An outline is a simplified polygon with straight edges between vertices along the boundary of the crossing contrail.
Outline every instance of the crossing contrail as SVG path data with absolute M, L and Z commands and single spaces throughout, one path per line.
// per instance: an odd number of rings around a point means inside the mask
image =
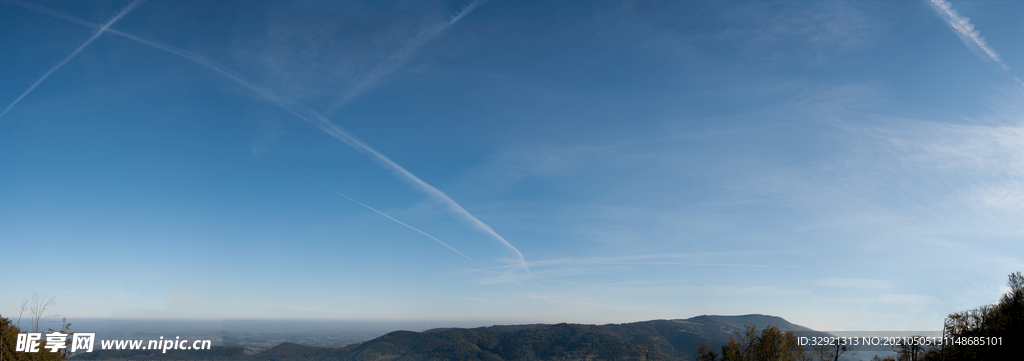
M 127 38 L 184 58 L 215 71 L 231 79 L 267 100 L 272 102 L 335 138 L 344 142 L 358 151 L 367 155 L 400 178 L 412 185 L 414 189 L 443 204 L 459 216 L 481 231 L 489 235 L 516 257 L 513 264 L 527 274 L 533 276 L 521 252 L 488 225 L 470 213 L 446 194 L 416 176 L 321 114 L 301 104 L 281 97 L 272 91 L 256 84 L 247 78 L 211 59 L 158 41 L 137 36 L 113 29 L 103 29 L 109 33 Z M 8 0 L 0 0 L 48 15 L 90 27 L 100 27 L 101 25 L 37 6 L 26 6 L 20 2 Z M 465 10 L 459 14 L 465 15 Z
M 510 251 L 517 257 L 517 266 L 527 273 L 531 274 L 522 253 L 489 226 L 470 213 L 446 194 L 416 176 L 357 138 L 343 128 L 332 122 L 320 113 L 294 102 L 287 101 L 279 104 L 296 116 L 310 123 L 332 136 L 348 144 L 357 150 L 368 155 L 400 178 L 410 183 L 416 189 L 447 206 L 451 210 L 469 222 L 477 228 L 491 236 Z
M 431 239 L 454 252 L 474 262 L 474 260 L 468 256 L 462 253 L 453 247 L 433 236 L 423 231 L 398 220 L 376 209 L 354 199 L 346 195 L 336 191 L 320 183 L 308 178 L 305 178 L 309 181 L 320 186 L 361 206 L 379 214 L 397 223 L 415 231 Z
M 4 115 L 15 105 L 32 91 L 52 74 L 80 53 L 86 47 L 97 38 L 109 29 L 108 28 L 127 14 L 132 11 L 147 0 L 136 0 L 125 7 L 106 23 L 96 27 L 92 36 L 77 48 L 68 56 L 48 71 L 18 97 L 2 112 L 0 112 L 0 118 Z

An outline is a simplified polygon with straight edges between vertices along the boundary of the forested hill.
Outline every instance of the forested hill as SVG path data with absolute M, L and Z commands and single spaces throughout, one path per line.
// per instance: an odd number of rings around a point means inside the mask
M 783 331 L 812 331 L 807 328 L 793 324 L 779 317 L 760 315 L 739 316 L 700 316 L 683 320 L 656 320 L 632 323 L 599 325 L 565 324 L 544 324 L 493 326 L 469 329 L 452 328 L 428 330 L 424 332 L 396 331 L 366 342 L 333 349 L 285 343 L 244 359 L 256 361 L 292 361 L 305 360 L 328 361 L 361 361 L 486 360 L 490 361 L 511 360 L 614 360 L 636 359 L 643 349 L 650 349 L 649 360 L 692 360 L 699 346 L 706 341 L 716 349 L 737 332 L 743 333 L 745 323 L 761 329 L 771 324 Z M 117 355 L 111 354 L 109 358 L 132 359 L 130 355 L 123 354 Z M 176 358 L 169 350 L 164 359 L 168 360 Z M 223 359 L 241 359 L 236 353 Z M 108 358 L 98 354 L 89 359 Z

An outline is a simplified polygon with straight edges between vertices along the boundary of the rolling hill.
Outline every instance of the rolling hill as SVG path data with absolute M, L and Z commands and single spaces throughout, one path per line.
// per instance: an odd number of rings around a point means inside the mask
M 661 320 L 606 325 L 560 324 L 502 325 L 468 329 L 458 328 L 431 329 L 423 332 L 395 331 L 369 341 L 340 348 L 326 348 L 300 345 L 287 342 L 253 355 L 243 356 L 238 351 L 225 348 L 209 353 L 209 359 L 223 359 L 261 361 L 279 360 L 288 361 L 414 361 L 435 360 L 458 361 L 601 360 L 621 360 L 636 359 L 644 342 L 650 345 L 650 360 L 691 360 L 700 344 L 707 342 L 717 349 L 737 332 L 743 332 L 745 323 L 761 329 L 769 325 L 776 325 L 783 331 L 813 331 L 808 328 L 793 324 L 780 317 L 753 314 L 740 316 L 700 316 L 687 319 Z M 172 351 L 163 354 L 99 351 L 74 359 L 197 359 L 201 352 L 195 351 L 179 355 Z

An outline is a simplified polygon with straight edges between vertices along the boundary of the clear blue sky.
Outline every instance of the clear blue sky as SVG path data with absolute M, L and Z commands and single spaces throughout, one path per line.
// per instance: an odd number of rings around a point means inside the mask
M 34 292 L 56 296 L 54 311 L 72 317 L 202 319 L 358 319 L 608 323 L 714 314 L 768 313 L 820 330 L 938 330 L 946 314 L 996 301 L 1008 274 L 1024 268 L 1024 87 L 1018 77 L 1024 66 L 1024 2 L 868 1 L 864 2 L 558 1 L 239 1 L 235 2 L 5 1 L 0 4 L 0 205 L 0 235 L 4 273 L 0 312 L 10 314 Z

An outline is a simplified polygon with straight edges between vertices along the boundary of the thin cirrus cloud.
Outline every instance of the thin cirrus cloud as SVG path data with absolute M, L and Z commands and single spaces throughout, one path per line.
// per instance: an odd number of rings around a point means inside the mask
M 367 155 L 403 180 L 409 183 L 417 190 L 448 207 L 452 211 L 481 231 L 489 235 L 513 255 L 514 259 L 506 263 L 523 272 L 528 276 L 532 276 L 528 265 L 520 251 L 488 225 L 470 213 L 446 194 L 411 173 L 321 114 L 303 105 L 279 96 L 272 91 L 256 84 L 239 74 L 211 59 L 158 41 L 137 36 L 113 29 L 102 28 L 107 32 L 133 40 L 184 58 L 215 71 L 244 86 L 266 100 L 270 101 L 335 138 L 344 142 L 358 151 Z M 42 7 L 9 0 L 1 0 L 8 3 L 85 26 L 99 28 L 103 26 Z
M 60 62 L 49 70 L 18 97 L 2 112 L 0 112 L 0 118 L 4 115 L 19 102 L 45 80 L 69 61 L 75 57 L 98 37 L 108 30 L 113 24 L 145 2 L 147 0 L 136 0 L 126 6 L 105 24 L 96 24 L 93 35 L 77 48 L 73 52 Z
M 329 105 L 327 113 L 332 113 L 375 85 L 382 79 L 393 72 L 403 64 L 421 47 L 429 41 L 437 36 L 450 26 L 463 18 L 488 0 L 475 0 L 450 19 L 447 23 L 437 24 L 423 31 L 411 41 L 379 64 L 362 78 L 350 86 Z
M 963 17 L 954 9 L 950 3 L 944 0 L 930 0 L 929 2 L 961 39 L 966 44 L 973 50 L 979 51 L 998 64 L 1005 70 L 1009 69 L 1007 65 L 1003 62 L 998 54 L 989 46 L 985 40 L 970 22 L 969 18 Z
M 771 265 L 759 264 L 725 263 L 705 262 L 693 262 L 692 259 L 702 259 L 716 255 L 705 253 L 696 253 L 694 254 L 659 254 L 607 257 L 564 258 L 532 261 L 530 265 L 537 267 L 571 265 L 668 265 L 691 266 L 748 267 L 775 267 Z
M 1006 185 L 986 187 L 980 187 L 971 191 L 967 198 L 990 208 L 1018 211 L 1024 210 L 1024 185 L 1017 182 L 1012 182 Z
M 877 298 L 877 302 L 884 303 L 916 305 L 925 305 L 937 301 L 934 297 L 923 295 L 899 294 L 883 294 Z
M 859 289 L 872 289 L 879 290 L 888 288 L 889 284 L 888 281 L 882 280 L 851 278 L 825 278 L 812 281 L 812 284 L 816 286 Z

